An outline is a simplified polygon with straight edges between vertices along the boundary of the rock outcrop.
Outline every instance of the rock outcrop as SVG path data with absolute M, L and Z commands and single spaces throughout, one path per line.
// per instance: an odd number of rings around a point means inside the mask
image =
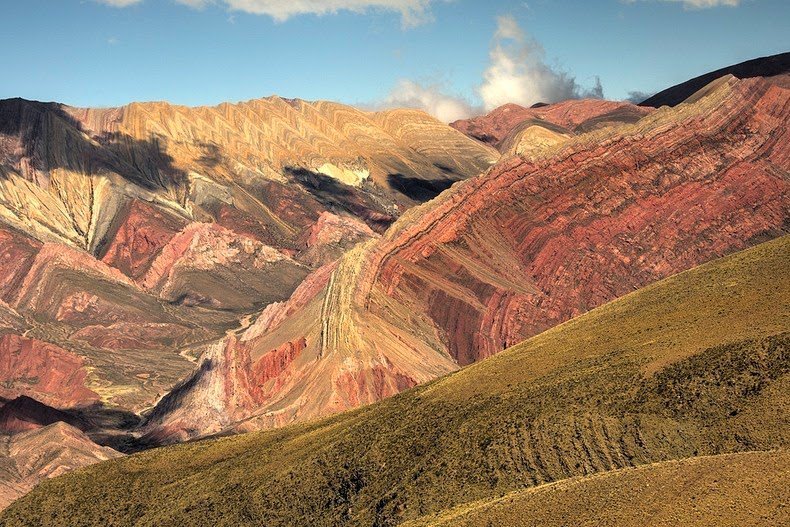
M 137 412 L 147 408 L 190 374 L 201 345 L 223 338 L 229 329 L 241 326 L 267 305 L 287 300 L 308 274 L 335 260 L 356 243 L 377 237 L 403 210 L 432 197 L 455 182 L 476 176 L 495 162 L 500 154 L 419 111 L 364 112 L 332 102 L 311 102 L 273 98 L 194 109 L 162 103 L 135 103 L 121 108 L 87 109 L 15 99 L 0 101 L 0 324 L 2 397 L 30 394 L 58 408 L 70 408 L 94 399 Z M 47 361 L 58 366 L 47 372 Z
M 370 240 L 345 255 L 334 269 L 314 273 L 286 303 L 269 306 L 249 328 L 205 349 L 198 381 L 183 385 L 176 398 L 162 402 L 147 427 L 151 435 L 179 440 L 231 427 L 244 430 L 309 418 L 364 404 L 492 355 L 526 338 L 655 281 L 723 255 L 786 233 L 790 206 L 788 194 L 790 90 L 763 79 L 726 79 L 687 105 L 655 111 L 631 125 L 608 126 L 573 137 L 525 157 L 508 157 L 482 176 L 455 186 L 429 203 L 409 211 L 378 240 Z
M 0 371 L 4 398 L 29 393 L 61 409 L 85 403 L 87 395 L 135 412 L 150 406 L 193 370 L 197 345 L 218 340 L 269 304 L 286 300 L 309 273 L 333 261 L 356 243 L 377 237 L 401 212 L 461 180 L 478 175 L 496 161 L 499 153 L 418 111 L 365 112 L 331 102 L 310 102 L 273 97 L 236 104 L 190 108 L 161 103 L 135 103 L 121 108 L 86 109 L 15 99 L 0 101 L 0 340 L 8 350 L 0 359 L 7 366 Z M 53 373 L 43 367 L 56 353 L 58 358 Z
M 0 509 L 4 509 L 15 499 L 25 494 L 39 482 L 45 479 L 56 477 L 70 471 L 102 461 L 122 456 L 120 453 L 110 448 L 97 445 L 78 429 L 62 421 L 43 427 L 34 429 L 9 436 L 0 435 Z
M 47 404 L 64 407 L 73 407 L 95 403 L 99 398 L 98 394 L 87 387 L 87 369 L 83 358 L 60 347 L 50 343 L 13 334 L 0 335 L 0 397 L 15 398 L 21 395 L 30 396 Z

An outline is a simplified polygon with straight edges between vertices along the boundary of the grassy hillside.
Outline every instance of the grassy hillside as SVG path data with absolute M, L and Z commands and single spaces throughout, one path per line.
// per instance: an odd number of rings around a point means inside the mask
M 544 333 L 490 359 L 381 403 L 312 423 L 271 431 L 163 448 L 85 469 L 42 484 L 0 515 L 2 525 L 98 525 L 175 526 L 220 525 L 393 525 L 439 512 L 461 504 L 501 497 L 506 493 L 567 478 L 674 459 L 731 452 L 782 448 L 790 444 L 790 381 L 787 348 L 790 341 L 790 237 L 785 237 L 688 271 L 638 291 Z
M 787 513 L 782 507 L 790 501 L 790 489 L 786 486 L 790 473 L 790 453 L 786 451 L 729 454 L 676 460 L 579 478 L 574 478 L 512 493 L 492 501 L 463 506 L 438 516 L 408 523 L 408 527 L 471 527 L 491 525 L 501 527 L 549 527 L 560 526 L 595 527 L 606 525 L 625 527 L 649 525 L 653 527 L 698 526 L 739 527 L 783 524 Z

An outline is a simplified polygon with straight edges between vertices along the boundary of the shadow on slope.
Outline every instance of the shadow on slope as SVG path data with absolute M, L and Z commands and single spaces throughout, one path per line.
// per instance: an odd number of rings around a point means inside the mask
M 354 187 L 340 182 L 333 178 L 317 172 L 300 167 L 284 167 L 284 172 L 294 178 L 296 182 L 330 211 L 335 213 L 342 212 L 349 213 L 362 219 L 375 231 L 382 232 L 396 219 L 385 204 L 383 196 L 377 196 L 375 187 L 372 183 L 364 182 L 363 184 L 369 192 L 365 193 L 359 191 Z
M 161 189 L 175 191 L 184 189 L 187 182 L 186 172 L 175 167 L 173 158 L 166 153 L 162 145 L 162 138 L 154 136 L 142 141 L 121 132 L 104 132 L 96 135 L 67 111 L 64 105 L 57 103 L 45 103 L 15 98 L 0 101 L 0 134 L 6 136 L 0 144 L 0 162 L 14 166 L 17 170 L 30 169 L 41 172 L 62 168 L 89 175 L 110 171 L 137 185 L 150 191 Z M 211 162 L 213 158 L 210 148 L 204 162 Z
M 788 313 L 782 302 L 790 286 L 784 276 L 790 240 L 789 236 L 687 271 L 621 298 L 468 368 L 380 403 L 318 421 L 276 430 L 158 449 L 44 482 L 0 516 L 5 525 L 103 525 L 110 523 L 149 525 L 362 525 L 389 526 L 478 500 L 489 500 L 510 492 L 559 480 L 674 459 L 731 452 L 785 448 L 790 442 L 786 421 L 790 364 Z
M 451 187 L 457 180 L 448 179 L 442 180 L 427 180 L 415 177 L 411 177 L 398 173 L 388 174 L 388 183 L 396 190 L 414 201 L 423 202 L 433 199 L 445 190 Z

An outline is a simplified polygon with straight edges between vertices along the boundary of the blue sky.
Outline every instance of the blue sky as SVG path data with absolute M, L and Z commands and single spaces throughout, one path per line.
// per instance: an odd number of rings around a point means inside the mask
M 653 92 L 721 66 L 790 49 L 790 3 L 786 0 L 493 0 L 0 0 L 3 25 L 0 40 L 5 51 L 0 96 L 59 101 L 78 106 L 116 106 L 136 100 L 162 100 L 191 105 L 243 100 L 274 94 L 309 99 L 330 99 L 353 104 L 422 106 L 449 121 L 461 114 L 487 109 L 507 98 L 523 103 L 597 93 L 597 78 L 607 99 L 624 99 L 632 91 Z M 332 6 L 336 11 L 312 14 Z

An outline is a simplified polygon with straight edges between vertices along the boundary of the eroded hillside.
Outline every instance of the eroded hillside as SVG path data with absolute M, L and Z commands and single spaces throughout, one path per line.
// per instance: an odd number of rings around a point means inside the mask
M 394 525 L 540 484 L 669 460 L 754 450 L 787 449 L 790 237 L 763 244 L 661 281 L 549 330 L 481 363 L 368 407 L 294 427 L 156 449 L 45 481 L 0 516 L 5 525 Z M 772 486 L 774 471 L 759 472 L 747 462 L 739 474 L 755 479 L 761 494 L 777 502 L 781 486 Z M 645 472 L 608 473 L 603 491 L 638 482 Z M 664 489 L 664 495 L 688 496 L 686 489 Z M 656 473 L 672 476 L 672 464 Z M 574 482 L 559 487 L 574 492 Z
M 204 348 L 203 363 L 190 380 L 159 404 L 145 428 L 150 437 L 168 442 L 227 429 L 250 430 L 323 415 L 374 401 L 492 355 L 520 341 L 657 280 L 786 232 L 788 220 L 788 110 L 790 91 L 772 80 L 728 78 L 718 81 L 691 103 L 652 112 L 634 124 L 610 126 L 531 151 L 530 155 L 506 157 L 484 175 L 458 185 L 423 206 L 410 210 L 380 238 L 359 245 L 333 266 L 315 271 L 288 301 L 268 306 L 249 328 Z

